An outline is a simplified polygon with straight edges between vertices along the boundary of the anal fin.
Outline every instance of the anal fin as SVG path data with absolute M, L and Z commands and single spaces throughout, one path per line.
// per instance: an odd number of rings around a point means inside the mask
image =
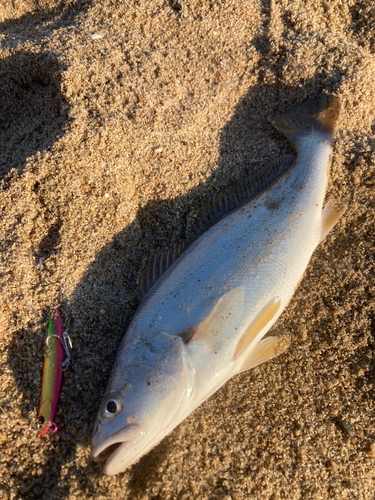
M 250 369 L 254 368 L 259 365 L 281 354 L 286 351 L 290 344 L 290 338 L 282 336 L 284 337 L 269 337 L 260 341 L 256 348 L 253 350 L 251 352 L 247 358 L 245 358 L 238 373 L 241 373 Z
M 319 242 L 320 243 L 327 235 L 335 225 L 346 209 L 339 209 L 330 199 L 326 204 L 322 211 L 322 223 L 321 236 Z

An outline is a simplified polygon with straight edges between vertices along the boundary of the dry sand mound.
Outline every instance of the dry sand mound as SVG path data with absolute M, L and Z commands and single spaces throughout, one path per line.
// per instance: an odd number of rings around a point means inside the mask
M 374 305 L 375 2 L 365 0 L 252 0 L 219 2 L 204 0 L 110 0 L 55 2 L 51 0 L 1 0 L 0 5 L 0 335 L 1 357 L 0 436 L 0 497 L 6 499 L 268 499 L 375 499 L 375 380 L 373 319 Z M 267 121 L 268 115 L 325 90 L 340 97 L 343 107 L 334 146 L 328 195 L 348 205 L 347 213 L 316 252 L 294 299 L 272 332 L 292 335 L 291 349 L 280 358 L 233 379 L 129 471 L 112 478 L 102 476 L 102 466 L 88 459 L 91 428 L 122 336 L 137 305 L 136 284 L 140 268 L 154 249 L 182 239 L 203 200 L 279 154 L 292 151 L 290 145 Z M 22 427 L 34 420 L 38 408 L 48 308 L 56 298 L 61 304 L 62 316 L 74 343 L 75 371 L 66 372 L 57 418 L 60 432 L 43 440 Z

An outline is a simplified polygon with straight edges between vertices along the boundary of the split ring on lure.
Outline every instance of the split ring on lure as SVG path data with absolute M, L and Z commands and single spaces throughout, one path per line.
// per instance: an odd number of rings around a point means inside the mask
M 51 311 L 46 339 L 47 349 L 46 356 L 44 361 L 42 387 L 41 392 L 41 400 L 38 413 L 38 435 L 42 436 L 47 433 L 53 433 L 57 431 L 57 425 L 53 422 L 56 412 L 61 387 L 62 377 L 62 372 L 66 370 L 72 362 L 68 346 L 72 347 L 71 339 L 67 332 L 63 332 L 63 328 L 58 308 L 54 307 Z M 64 355 L 65 350 L 65 360 L 63 360 Z

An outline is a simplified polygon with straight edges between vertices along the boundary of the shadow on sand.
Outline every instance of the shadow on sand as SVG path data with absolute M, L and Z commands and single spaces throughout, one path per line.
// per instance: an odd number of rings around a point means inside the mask
M 76 17 L 87 9 L 91 1 L 80 0 L 68 3 L 62 2 L 51 10 L 45 10 L 40 2 L 35 1 L 35 10 L 16 19 L 10 19 L 0 24 L 0 32 L 9 34 L 0 40 L 0 48 L 12 50 L 11 55 L 0 60 L 0 186 L 5 190 L 12 179 L 12 168 L 21 173 L 28 158 L 37 153 L 50 149 L 57 140 L 62 136 L 69 121 L 69 106 L 61 91 L 61 74 L 65 69 L 53 52 L 40 50 L 39 52 L 23 48 L 27 43 L 39 43 L 63 25 L 67 27 L 75 24 Z M 48 24 L 48 29 L 39 29 L 42 24 Z
M 206 182 L 178 198 L 170 200 L 154 200 L 139 208 L 136 219 L 101 250 L 76 289 L 70 304 L 61 305 L 65 326 L 69 328 L 74 340 L 75 370 L 66 375 L 60 403 L 60 407 L 64 409 L 58 416 L 64 423 L 59 439 L 53 442 L 53 448 L 47 452 L 48 463 L 43 474 L 16 477 L 19 484 L 19 498 L 31 499 L 30 492 L 40 491 L 38 499 L 69 498 L 69 487 L 57 486 L 63 465 L 75 459 L 77 446 L 88 445 L 95 417 L 98 410 L 120 341 L 138 305 L 137 281 L 140 270 L 153 251 L 160 246 L 169 246 L 184 237 L 191 220 L 191 209 L 233 180 L 245 177 L 249 171 L 261 168 L 271 155 L 292 153 L 291 145 L 267 122 L 269 114 L 290 102 L 297 102 L 308 92 L 311 96 L 320 94 L 324 90 L 332 91 L 339 87 L 336 74 L 327 75 L 323 87 L 314 79 L 305 83 L 303 88 L 286 88 L 280 83 L 278 76 L 282 59 L 282 54 L 275 58 L 268 48 L 269 58 L 263 58 L 259 81 L 238 104 L 231 119 L 221 132 L 220 160 L 217 168 Z M 130 498 L 140 495 L 146 486 L 159 479 L 158 463 L 170 452 L 169 440 L 165 439 L 157 447 L 139 461 L 130 471 Z M 91 463 L 85 468 L 76 460 L 63 481 L 66 486 L 70 481 L 79 481 L 81 490 L 94 488 L 94 480 L 102 475 L 102 464 Z M 32 332 L 25 332 L 14 340 L 9 352 L 9 363 L 19 384 L 19 391 L 31 390 L 22 385 L 20 339 L 27 344 L 27 337 Z M 268 27 L 266 22 L 263 36 L 253 42 L 265 54 L 268 44 Z M 110 309 L 110 319 L 101 317 L 98 312 L 102 306 L 99 302 L 100 296 L 105 296 Z M 39 405 L 38 392 L 22 404 L 26 413 Z M 27 369 L 36 373 L 40 370 L 41 362 L 36 351 L 35 358 Z M 270 71 L 275 75 L 275 84 L 264 83 L 265 74 Z M 65 124 L 62 117 L 51 137 L 51 143 Z M 58 90 L 49 89 L 46 81 L 34 85 L 46 85 L 46 99 Z M 266 137 L 269 145 L 267 152 L 260 149 Z M 19 83 L 20 92 L 30 92 Z M 48 116 L 57 113 L 56 105 Z

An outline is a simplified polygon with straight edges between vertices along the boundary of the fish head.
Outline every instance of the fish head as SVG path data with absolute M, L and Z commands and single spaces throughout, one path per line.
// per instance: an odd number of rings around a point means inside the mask
M 122 357 L 120 352 L 115 364 L 106 394 L 101 404 L 92 435 L 91 454 L 93 458 L 108 458 L 103 472 L 109 475 L 117 474 L 133 464 L 153 447 L 187 416 L 187 411 L 190 406 L 192 389 L 192 374 L 184 343 L 180 337 L 163 332 L 158 333 L 140 342 L 126 355 Z

